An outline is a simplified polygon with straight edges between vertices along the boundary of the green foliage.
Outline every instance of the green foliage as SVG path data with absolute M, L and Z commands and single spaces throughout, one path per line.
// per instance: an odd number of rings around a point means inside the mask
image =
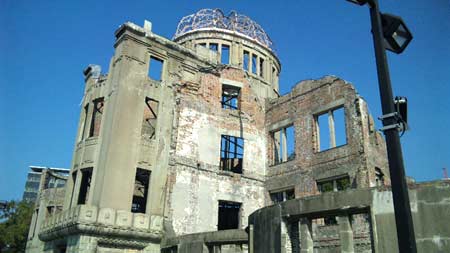
M 0 207 L 0 252 L 24 252 L 26 246 L 27 238 L 33 212 L 33 204 L 24 201 L 20 202 L 14 201 L 6 202 L 4 206 Z

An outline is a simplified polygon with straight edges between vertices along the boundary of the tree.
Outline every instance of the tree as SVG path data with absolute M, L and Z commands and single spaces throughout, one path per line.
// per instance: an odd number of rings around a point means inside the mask
M 16 201 L 9 201 L 0 206 L 0 252 L 24 252 L 26 247 L 28 232 L 30 225 L 33 212 L 33 204 L 23 201 L 20 202 Z

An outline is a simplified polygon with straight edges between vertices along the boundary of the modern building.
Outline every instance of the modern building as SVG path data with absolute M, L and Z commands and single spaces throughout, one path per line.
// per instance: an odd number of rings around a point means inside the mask
M 27 202 L 34 203 L 36 202 L 41 184 L 42 176 L 44 171 L 50 172 L 55 175 L 59 175 L 66 178 L 70 170 L 68 169 L 37 166 L 29 166 L 30 170 L 28 173 L 24 191 L 22 199 Z M 64 187 L 66 180 L 61 179 L 56 177 L 51 177 L 47 183 L 50 188 L 60 187 Z
M 172 41 L 151 32 L 152 24 L 146 20 L 143 27 L 125 22 L 115 33 L 114 52 L 107 74 L 102 74 L 100 66 L 90 64 L 84 72 L 86 80 L 72 164 L 67 183 L 62 211 L 44 218 L 38 234 L 41 243 L 27 252 L 254 252 L 255 239 L 270 242 L 272 234 L 265 238 L 258 234 L 267 227 L 258 222 L 275 218 L 280 225 L 275 232 L 284 233 L 284 245 L 295 245 L 298 227 L 287 225 L 281 230 L 281 207 L 290 203 L 319 196 L 335 196 L 372 187 L 384 187 L 390 184 L 384 139 L 375 127 L 364 100 L 350 83 L 333 76 L 299 82 L 288 94 L 281 96 L 279 92 L 281 64 L 270 38 L 258 24 L 246 16 L 233 12 L 226 16 L 218 9 L 204 9 L 181 19 Z M 371 252 L 374 246 L 369 214 L 358 212 L 356 217 L 343 219 L 341 213 L 324 212 L 310 223 L 321 227 L 320 234 L 324 235 L 340 226 L 351 224 L 360 228 L 355 248 Z M 322 239 L 320 252 L 329 252 L 341 247 L 339 239 L 330 245 Z M 286 247 L 284 252 L 295 252 L 296 246 Z M 376 203 L 390 205 L 388 197 Z M 274 211 L 270 211 L 267 206 L 279 207 Z M 264 216 L 256 217 L 262 211 Z

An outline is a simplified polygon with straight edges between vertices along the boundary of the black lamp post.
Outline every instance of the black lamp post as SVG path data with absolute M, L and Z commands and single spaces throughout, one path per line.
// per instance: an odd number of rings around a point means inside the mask
M 383 116 L 381 117 L 383 124 L 383 131 L 385 135 L 388 157 L 391 180 L 396 225 L 399 251 L 402 253 L 417 253 L 414 231 L 404 167 L 399 134 L 399 130 L 405 130 L 406 126 L 406 115 L 401 115 L 400 111 L 396 110 L 396 102 L 393 97 L 391 84 L 386 54 L 385 49 L 389 50 L 398 54 L 404 50 L 412 39 L 412 35 L 401 18 L 388 14 L 380 14 L 378 0 L 346 0 L 359 5 L 369 4 L 376 61 L 379 85 Z

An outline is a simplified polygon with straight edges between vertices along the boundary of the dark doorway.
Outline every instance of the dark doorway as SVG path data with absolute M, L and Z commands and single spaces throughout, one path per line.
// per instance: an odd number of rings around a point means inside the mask
M 241 203 L 226 201 L 219 201 L 218 216 L 218 230 L 237 229 L 239 228 L 239 222 Z

